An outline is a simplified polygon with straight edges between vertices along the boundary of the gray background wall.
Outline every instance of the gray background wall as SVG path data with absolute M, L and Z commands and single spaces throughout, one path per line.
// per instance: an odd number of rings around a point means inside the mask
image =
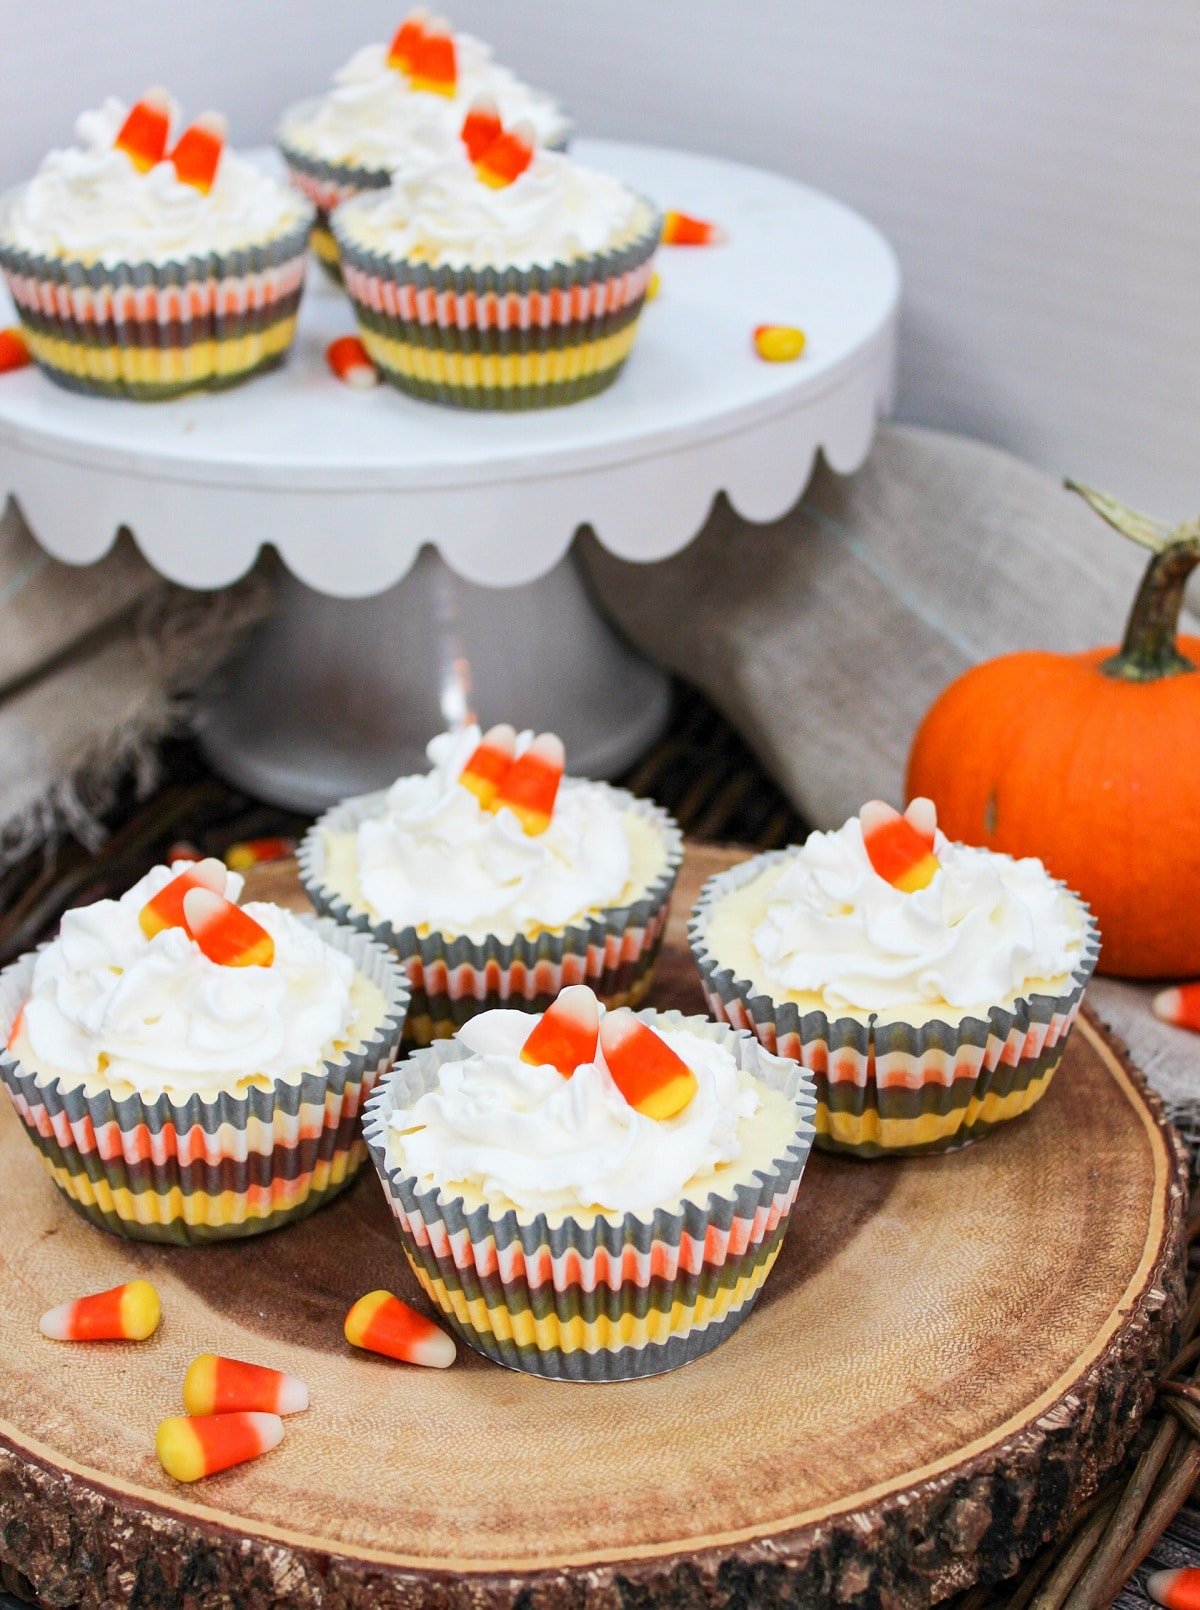
M 455 22 L 485 35 L 525 76 L 558 89 L 586 132 L 685 145 L 774 167 L 829 189 L 873 218 L 897 245 L 906 277 L 899 414 L 994 441 L 1053 471 L 1092 479 L 1167 516 L 1200 510 L 1200 4 L 1195 0 L 677 0 L 447 0 Z M 53 0 L 39 7 L 0 0 L 0 181 L 23 177 L 50 143 L 66 141 L 75 111 L 114 91 L 129 97 L 151 82 L 168 82 L 193 111 L 210 104 L 227 109 L 239 143 L 265 140 L 282 103 L 316 89 L 359 42 L 391 32 L 407 0 L 102 0 Z

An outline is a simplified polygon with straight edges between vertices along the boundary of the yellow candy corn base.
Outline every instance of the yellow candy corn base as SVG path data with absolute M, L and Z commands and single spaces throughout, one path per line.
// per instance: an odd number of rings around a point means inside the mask
M 963 1146 L 1030 1109 L 1046 1091 L 1059 1063 L 1099 952 L 1099 933 L 1084 905 L 1084 954 L 1062 996 L 1036 995 L 990 1011 L 986 1019 L 967 1017 L 955 1022 L 877 1024 L 852 1018 L 831 1019 L 818 1011 L 801 1015 L 795 1003 L 778 1003 L 734 975 L 707 947 L 708 917 L 715 904 L 791 854 L 787 850 L 758 856 L 708 881 L 689 922 L 689 938 L 710 1010 L 717 1019 L 754 1034 L 769 1051 L 794 1059 L 812 1072 L 818 1097 L 816 1146 L 865 1158 L 943 1152 Z
M 478 940 L 436 932 L 420 933 L 412 926 L 400 930 L 353 905 L 325 880 L 325 833 L 357 830 L 361 822 L 379 810 L 382 796 L 365 796 L 335 805 L 308 831 L 297 852 L 301 880 L 316 909 L 341 923 L 370 934 L 401 958 L 411 992 L 405 1042 L 418 1047 L 453 1035 L 471 1016 L 500 1006 L 542 1012 L 566 984 L 587 983 L 608 1006 L 637 1005 L 645 998 L 662 941 L 670 902 L 683 853 L 681 830 L 667 812 L 622 790 L 608 790 L 619 810 L 632 810 L 654 824 L 665 849 L 665 867 L 648 890 L 631 904 L 604 909 L 564 928 L 504 939 L 494 937 Z
M 765 1058 L 754 1038 L 699 1018 L 646 1012 L 645 1021 L 664 1027 L 685 1027 L 727 1046 L 741 1067 L 789 1097 L 795 1103 L 796 1129 L 783 1154 L 723 1198 L 712 1191 L 703 1205 L 688 1202 L 679 1210 L 564 1218 L 551 1225 L 543 1215 L 516 1215 L 509 1207 L 492 1214 L 486 1203 L 467 1211 L 463 1200 L 439 1191 L 420 1191 L 417 1180 L 387 1166 L 387 1140 L 391 1117 L 436 1084 L 443 1064 L 469 1054 L 460 1042 L 428 1048 L 399 1064 L 367 1104 L 363 1131 L 389 1199 L 407 1259 L 424 1291 L 461 1337 L 477 1351 L 511 1368 L 553 1379 L 587 1381 L 630 1379 L 658 1374 L 699 1358 L 722 1342 L 749 1313 L 778 1255 L 813 1139 L 814 1084 L 800 1066 Z
M 92 264 L 39 256 L 0 243 L 0 262 L 35 362 L 60 386 L 87 394 L 143 401 L 162 400 L 195 391 L 228 388 L 282 362 L 294 338 L 314 211 L 308 211 L 287 234 L 262 244 L 196 258 L 182 264 Z
M 16 1110 L 55 1183 L 72 1205 L 97 1225 L 130 1239 L 186 1244 L 245 1237 L 272 1230 L 313 1212 L 351 1183 L 367 1158 L 360 1127 L 363 1103 L 398 1054 L 409 993 L 402 972 L 385 950 L 368 937 L 320 920 L 321 938 L 350 957 L 357 970 L 381 990 L 388 1008 L 365 1043 L 293 1084 L 177 1101 L 164 1094 L 152 1102 L 133 1094 L 116 1101 L 106 1090 L 88 1096 L 81 1087 L 62 1089 L 57 1078 L 45 1079 L 7 1051 L 0 1052 L 0 1074 Z M 0 974 L 0 1042 L 6 1041 L 13 1021 L 28 995 L 35 957 L 27 955 Z

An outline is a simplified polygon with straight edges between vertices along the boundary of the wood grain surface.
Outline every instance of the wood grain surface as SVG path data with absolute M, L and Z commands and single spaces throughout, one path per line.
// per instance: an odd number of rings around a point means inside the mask
M 603 1387 L 550 1383 L 501 1370 L 464 1350 L 450 1372 L 420 1371 L 351 1352 L 340 1335 L 345 1308 L 365 1290 L 386 1285 L 421 1305 L 372 1171 L 333 1207 L 272 1236 L 202 1249 L 155 1248 L 111 1239 L 76 1216 L 54 1189 L 6 1102 L 0 1113 L 0 1554 L 57 1605 L 352 1607 L 542 1605 L 865 1603 L 911 1606 L 1010 1571 L 1060 1526 L 1124 1452 L 1153 1394 L 1152 1373 L 1166 1358 L 1182 1297 L 1185 1162 L 1153 1099 L 1092 1019 L 1083 1017 L 1048 1094 L 1030 1115 L 958 1154 L 888 1164 L 813 1155 L 780 1259 L 750 1320 L 712 1355 L 663 1378 Z M 152 1452 L 156 1421 L 180 1410 L 179 1384 L 190 1358 L 206 1348 L 277 1365 L 307 1380 L 313 1403 L 268 1458 L 185 1490 L 165 1477 Z M 35 1322 L 44 1307 L 138 1274 L 156 1281 L 165 1317 L 150 1343 L 73 1348 L 41 1340 Z M 733 859 L 727 852 L 691 850 L 653 997 L 658 1004 L 702 1009 L 682 927 L 702 878 Z M 253 894 L 303 903 L 287 865 L 256 874 Z

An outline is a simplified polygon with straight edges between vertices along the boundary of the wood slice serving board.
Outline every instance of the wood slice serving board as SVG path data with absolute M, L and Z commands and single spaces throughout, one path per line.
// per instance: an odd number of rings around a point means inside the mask
M 336 1204 L 301 1224 L 247 1243 L 179 1250 L 126 1244 L 89 1226 L 63 1203 L 5 1101 L 0 1107 L 0 1555 L 27 1575 L 46 1604 L 97 1607 L 449 1607 L 838 1604 L 914 1606 L 1012 1570 L 1087 1497 L 1128 1446 L 1168 1353 L 1182 1302 L 1185 1161 L 1152 1096 L 1093 1019 L 1083 1017 L 1048 1094 L 1030 1115 L 953 1156 L 888 1163 L 812 1157 L 782 1254 L 750 1320 L 710 1356 L 662 1378 L 602 1387 L 549 1383 L 505 1371 L 465 1351 L 450 1372 L 421 1371 L 350 1351 L 340 1332 L 349 1302 L 372 1287 L 390 1286 L 420 1304 L 372 1171 Z M 185 1490 L 164 1476 L 152 1451 L 157 1420 L 180 1409 L 179 1385 L 189 1359 L 207 1348 L 297 1372 L 311 1386 L 312 1410 L 288 1423 L 284 1445 L 258 1462 Z M 50 1304 L 140 1274 L 156 1281 L 164 1319 L 151 1342 L 74 1348 L 41 1340 L 35 1319 Z M 654 994 L 658 1003 L 702 1009 L 682 927 L 701 880 L 733 857 L 692 850 Z M 290 867 L 259 874 L 254 893 L 303 903 Z

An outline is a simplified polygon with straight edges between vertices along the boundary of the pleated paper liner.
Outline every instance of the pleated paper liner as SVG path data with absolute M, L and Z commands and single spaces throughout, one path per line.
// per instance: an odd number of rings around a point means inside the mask
M 441 1065 L 470 1055 L 459 1042 L 442 1042 L 399 1063 L 367 1104 L 363 1125 L 371 1156 L 390 1200 L 405 1255 L 424 1291 L 465 1342 L 499 1364 L 551 1379 L 602 1382 L 653 1376 L 701 1357 L 721 1343 L 748 1314 L 778 1254 L 813 1139 L 814 1086 L 807 1069 L 765 1053 L 752 1037 L 697 1017 L 643 1011 L 642 1020 L 668 1028 L 683 1028 L 727 1046 L 744 1069 L 795 1103 L 796 1131 L 781 1155 L 749 1182 L 674 1212 L 610 1213 L 549 1223 L 545 1215 L 473 1208 L 388 1166 L 386 1152 L 389 1118 L 437 1084 Z
M 312 213 L 272 241 L 161 264 L 133 261 L 112 265 L 34 254 L 4 241 L 4 209 L 0 203 L 0 262 L 35 361 L 60 386 L 87 394 L 153 402 L 194 391 L 224 389 L 283 362 L 293 341 L 303 286 Z
M 560 406 L 594 395 L 613 384 L 633 345 L 661 230 L 661 217 L 644 201 L 645 225 L 627 245 L 583 259 L 528 268 L 453 268 L 410 261 L 359 245 L 350 231 L 354 209 L 370 201 L 340 207 L 331 222 L 341 255 L 344 282 L 353 304 L 364 346 L 387 380 L 409 394 L 454 407 L 500 411 Z
M 620 810 L 632 810 L 655 826 L 663 841 L 667 864 L 644 894 L 630 904 L 609 907 L 561 928 L 504 940 L 492 935 L 482 940 L 407 927 L 398 930 L 386 920 L 375 920 L 325 881 L 324 832 L 355 831 L 365 819 L 382 813 L 385 792 L 345 800 L 325 813 L 307 833 L 297 852 L 300 879 L 317 910 L 374 937 L 395 952 L 407 972 L 411 992 L 406 1041 L 419 1046 L 450 1036 L 471 1017 L 498 1006 L 543 1012 L 566 984 L 586 983 L 610 1006 L 638 1004 L 645 997 L 664 932 L 671 897 L 684 851 L 679 825 L 660 807 L 605 784 L 588 783 L 586 787 L 603 789 Z
M 310 1214 L 351 1183 L 367 1158 L 359 1120 L 364 1102 L 398 1053 L 408 996 L 402 971 L 380 945 L 325 918 L 312 920 L 325 942 L 349 956 L 359 973 L 381 988 L 386 1004 L 384 1017 L 357 1047 L 295 1082 L 203 1099 L 197 1094 L 178 1100 L 164 1092 L 152 1101 L 134 1093 L 117 1100 L 106 1090 L 90 1095 L 25 1068 L 11 1051 L 0 1052 L 0 1073 L 20 1118 L 60 1191 L 91 1222 L 127 1238 L 183 1245 L 253 1236 Z M 37 953 L 31 953 L 0 973 L 0 1040 L 7 1041 L 13 1021 L 28 995 Z
M 831 1017 L 819 1010 L 802 1014 L 795 1003 L 775 1001 L 748 980 L 739 979 L 707 947 L 708 916 L 718 902 L 796 852 L 767 852 L 709 879 L 689 921 L 689 938 L 710 1009 L 719 1020 L 754 1033 L 767 1050 L 798 1060 L 813 1073 L 818 1094 L 816 1146 L 865 1158 L 943 1152 L 962 1146 L 1031 1108 L 1044 1094 L 1059 1063 L 1099 953 L 1099 933 L 1089 910 L 1069 889 L 1084 918 L 1084 951 L 1062 995 L 1035 994 L 989 1010 L 986 1018 L 964 1017 L 959 1022 L 890 1023 Z
M 342 285 L 342 272 L 338 246 L 330 225 L 330 215 L 337 205 L 365 191 L 387 188 L 398 170 L 341 160 L 328 160 L 301 148 L 288 138 L 287 125 L 317 104 L 314 99 L 294 107 L 275 141 L 287 167 L 290 182 L 315 205 L 316 217 L 311 242 L 315 254 L 334 283 Z M 546 149 L 565 151 L 569 144 L 569 134 L 558 141 L 546 143 Z

